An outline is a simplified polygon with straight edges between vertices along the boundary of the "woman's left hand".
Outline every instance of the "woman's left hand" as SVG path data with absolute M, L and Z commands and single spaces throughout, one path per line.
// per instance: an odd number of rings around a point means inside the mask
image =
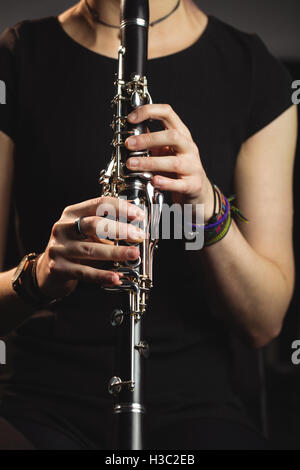
M 204 204 L 204 218 L 206 223 L 213 214 L 213 193 L 211 184 L 208 179 L 202 165 L 198 149 L 192 138 L 191 133 L 171 107 L 166 104 L 148 104 L 140 107 L 128 115 L 128 121 L 133 124 L 140 123 L 149 119 L 160 120 L 166 128 L 164 131 L 149 133 L 131 137 L 126 140 L 126 147 L 130 150 L 139 150 L 148 149 L 152 151 L 153 156 L 146 158 L 129 158 L 126 166 L 133 171 L 149 171 L 154 173 L 152 184 L 160 190 L 171 192 L 174 201 L 183 204 Z

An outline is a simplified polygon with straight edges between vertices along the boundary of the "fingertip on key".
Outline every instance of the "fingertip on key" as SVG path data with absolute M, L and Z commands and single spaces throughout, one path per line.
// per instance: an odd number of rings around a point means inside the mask
M 134 137 L 130 137 L 126 139 L 125 143 L 127 147 L 131 148 L 135 148 L 135 147 L 137 143 L 137 139 Z
M 141 209 L 132 204 L 133 205 L 129 205 L 128 210 L 128 217 L 132 217 L 137 218 L 141 220 L 143 220 L 145 217 L 145 212 Z
M 133 112 L 129 114 L 127 118 L 129 121 L 134 122 L 137 118 L 137 113 L 135 112 Z
M 120 277 L 124 274 L 120 273 L 114 272 L 116 273 L 112 273 L 111 276 L 110 282 L 114 284 L 115 285 L 119 285 L 121 284 Z
M 134 247 L 132 247 L 127 250 L 126 254 L 128 258 L 129 259 L 133 260 L 137 259 L 139 255 L 139 251 L 138 248 Z

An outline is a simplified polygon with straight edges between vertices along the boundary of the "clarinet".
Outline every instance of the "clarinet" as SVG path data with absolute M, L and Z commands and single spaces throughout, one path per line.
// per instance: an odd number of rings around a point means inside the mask
M 145 312 L 152 283 L 153 254 L 158 242 L 158 231 L 164 196 L 151 185 L 152 173 L 130 172 L 126 167 L 126 162 L 129 157 L 149 157 L 149 151 L 129 151 L 124 144 L 127 136 L 147 133 L 147 123 L 132 125 L 127 120 L 127 115 L 138 107 L 152 102 L 148 89 L 146 76 L 149 18 L 149 0 L 121 0 L 121 22 L 120 26 L 121 44 L 118 54 L 118 70 L 115 83 L 116 92 L 112 102 L 114 111 L 112 123 L 113 135 L 113 151 L 111 160 L 106 169 L 101 172 L 102 195 L 120 198 L 126 198 L 144 210 L 146 217 L 141 226 L 147 237 L 139 244 L 140 256 L 135 262 L 114 263 L 114 269 L 124 275 L 120 278 L 123 284 L 106 290 L 113 291 L 126 291 L 128 295 L 128 311 L 124 311 L 120 308 L 115 309 L 112 315 L 111 323 L 117 330 L 117 341 L 115 374 L 109 382 L 108 389 L 113 398 L 113 446 L 118 449 L 139 450 L 143 449 L 143 433 L 145 410 L 144 397 L 144 371 L 145 361 L 149 355 L 149 347 L 143 336 L 143 316 Z M 124 243 L 115 241 L 116 245 Z

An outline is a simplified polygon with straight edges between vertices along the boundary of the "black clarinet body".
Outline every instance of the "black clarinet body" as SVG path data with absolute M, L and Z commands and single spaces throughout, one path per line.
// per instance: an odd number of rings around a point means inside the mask
M 106 170 L 101 171 L 102 195 L 128 199 L 145 211 L 147 217 L 139 226 L 145 231 L 146 237 L 139 245 L 140 255 L 136 261 L 124 263 L 115 263 L 115 270 L 123 273 L 122 286 L 106 290 L 112 291 L 126 291 L 128 295 L 128 309 L 115 308 L 111 318 L 112 327 L 117 329 L 116 361 L 114 374 L 109 382 L 108 389 L 113 398 L 114 429 L 112 447 L 118 449 L 141 450 L 144 445 L 144 418 L 145 414 L 144 393 L 144 373 L 145 363 L 149 355 L 149 347 L 143 335 L 143 317 L 146 313 L 147 302 L 152 284 L 153 255 L 158 242 L 158 228 L 162 209 L 163 199 L 161 193 L 151 185 L 151 173 L 130 172 L 126 167 L 126 160 L 130 157 L 148 158 L 148 150 L 134 152 L 127 149 L 124 144 L 127 137 L 147 132 L 147 123 L 132 125 L 127 120 L 128 114 L 138 107 L 151 102 L 146 76 L 149 20 L 149 0 L 121 0 L 121 21 L 120 25 L 121 45 L 119 50 L 118 71 L 115 83 L 116 91 L 113 101 L 114 112 L 112 126 L 114 134 L 112 158 Z M 116 245 L 123 243 L 116 241 Z

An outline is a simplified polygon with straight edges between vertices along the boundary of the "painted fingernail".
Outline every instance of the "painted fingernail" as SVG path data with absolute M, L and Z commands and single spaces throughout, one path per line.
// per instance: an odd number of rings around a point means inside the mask
M 128 115 L 128 119 L 131 121 L 135 121 L 137 117 L 137 113 L 134 112 Z
M 127 139 L 127 142 L 130 147 L 134 147 L 135 146 L 137 141 L 135 137 L 131 137 Z
M 138 255 L 136 253 L 136 248 L 129 248 L 127 251 L 127 257 L 134 260 L 138 258 Z
M 136 158 L 133 158 L 129 159 L 128 163 L 130 167 L 137 167 L 139 164 L 139 160 Z

